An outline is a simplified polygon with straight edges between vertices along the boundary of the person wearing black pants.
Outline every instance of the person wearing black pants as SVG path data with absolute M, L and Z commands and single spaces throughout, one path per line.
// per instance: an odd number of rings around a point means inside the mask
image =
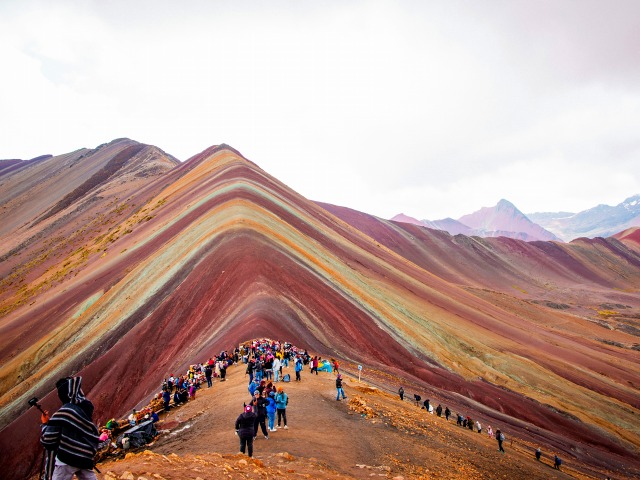
M 254 392 L 254 399 L 252 403 L 253 408 L 256 414 L 256 417 L 254 427 L 254 440 L 257 436 L 259 427 L 261 427 L 265 439 L 269 439 L 268 433 L 266 425 L 266 407 L 269 403 L 267 399 L 261 395 L 259 391 Z
M 244 454 L 246 449 L 249 457 L 253 456 L 253 448 L 254 432 L 256 416 L 254 413 L 251 405 L 247 405 L 242 414 L 240 414 L 235 423 L 235 430 L 240 439 L 240 452 Z

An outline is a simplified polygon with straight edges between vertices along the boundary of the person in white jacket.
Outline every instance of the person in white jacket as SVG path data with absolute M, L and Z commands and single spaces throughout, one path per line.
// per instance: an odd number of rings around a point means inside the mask
M 273 361 L 273 368 L 274 382 L 276 382 L 280 381 L 280 371 L 282 366 L 282 362 L 277 356 Z

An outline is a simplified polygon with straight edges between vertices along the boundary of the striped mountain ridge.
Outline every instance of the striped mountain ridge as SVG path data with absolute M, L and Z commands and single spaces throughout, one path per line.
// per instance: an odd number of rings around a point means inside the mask
M 214 146 L 180 164 L 156 150 L 152 175 L 130 175 L 124 157 L 148 150 L 118 141 L 96 166 L 83 166 L 95 155 L 69 154 L 86 172 L 64 191 L 50 192 L 46 178 L 33 178 L 20 194 L 29 197 L 31 209 L 3 235 L 0 335 L 0 444 L 4 455 L 0 463 L 21 473 L 37 467 L 37 432 L 19 437 L 16 433 L 30 430 L 38 415 L 25 407 L 34 394 L 52 411 L 58 402 L 51 388 L 59 376 L 79 373 L 101 419 L 119 415 L 157 392 L 159 381 L 168 374 L 247 339 L 262 337 L 287 339 L 316 353 L 385 372 L 392 378 L 428 390 L 447 403 L 509 427 L 510 433 L 565 449 L 585 463 L 639 468 L 640 435 L 638 429 L 640 370 L 633 316 L 639 313 L 640 255 L 622 239 L 581 240 L 567 244 L 453 236 L 416 226 L 386 221 L 347 209 L 309 201 L 226 145 Z M 114 163 L 119 166 L 98 182 L 85 182 Z M 15 209 L 12 193 L 1 193 L 0 202 Z M 597 313 L 602 304 L 613 304 L 604 318 Z M 567 308 L 549 308 L 563 301 Z

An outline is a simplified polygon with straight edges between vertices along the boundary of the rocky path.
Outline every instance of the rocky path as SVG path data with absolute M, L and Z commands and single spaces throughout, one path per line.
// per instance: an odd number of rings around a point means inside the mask
M 243 365 L 229 368 L 226 382 L 217 381 L 211 389 L 204 388 L 199 391 L 195 400 L 171 412 L 161 420 L 161 428 L 166 430 L 147 451 L 130 454 L 123 460 L 105 462 L 99 466 L 104 479 L 238 478 L 327 478 L 524 479 L 606 478 L 604 474 L 592 475 L 578 471 L 565 464 L 561 473 L 552 468 L 548 451 L 544 462 L 535 462 L 532 453 L 521 447 L 511 448 L 507 440 L 505 454 L 498 453 L 496 442 L 488 437 L 456 426 L 454 421 L 428 414 L 414 405 L 347 377 L 345 384 L 348 401 L 335 401 L 335 376 L 322 371 L 317 377 L 304 370 L 301 382 L 282 383 L 290 398 L 287 414 L 289 429 L 270 433 L 269 440 L 264 439 L 260 431 L 254 445 L 254 460 L 238 454 L 238 440 L 234 433 L 234 421 L 250 398 Z M 285 371 L 293 375 L 293 367 Z

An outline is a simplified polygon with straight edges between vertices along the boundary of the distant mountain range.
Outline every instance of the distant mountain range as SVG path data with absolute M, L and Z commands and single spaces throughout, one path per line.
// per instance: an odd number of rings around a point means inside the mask
M 640 195 L 634 195 L 616 206 L 599 205 L 595 207 L 578 213 L 568 212 L 543 212 L 524 214 L 509 201 L 502 199 L 493 207 L 484 207 L 477 211 L 463 216 L 456 220 L 451 218 L 436 220 L 418 220 L 403 214 L 396 215 L 391 220 L 399 222 L 415 224 L 429 228 L 446 231 L 452 235 L 463 234 L 468 236 L 495 237 L 500 236 L 528 241 L 542 240 L 569 241 L 581 237 L 593 238 L 598 237 L 608 237 L 632 227 L 640 226 Z
M 527 215 L 530 220 L 550 231 L 562 239 L 566 241 L 581 237 L 593 238 L 598 237 L 608 237 L 632 227 L 640 226 L 640 194 L 628 198 L 616 206 L 600 205 L 578 213 L 558 212 L 533 213 Z

